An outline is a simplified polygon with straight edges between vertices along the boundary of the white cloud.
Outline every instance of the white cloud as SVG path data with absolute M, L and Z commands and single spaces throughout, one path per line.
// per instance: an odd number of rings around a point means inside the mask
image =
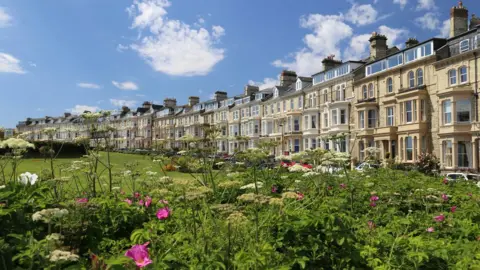
M 371 4 L 357 5 L 359 4 L 353 4 L 351 8 L 347 13 L 345 17 L 346 20 L 351 22 L 354 24 L 362 26 L 363 25 L 367 25 L 375 22 L 377 19 L 378 12 L 373 7 Z
M 137 85 L 133 82 L 129 81 L 122 82 L 112 81 L 112 84 L 116 87 L 122 90 L 137 90 L 139 89 Z
M 368 56 L 369 54 L 369 40 L 371 36 L 371 34 L 364 34 L 360 35 L 356 35 L 351 38 L 349 46 L 345 51 L 344 58 L 346 59 L 359 60 L 364 58 Z
M 25 74 L 26 72 L 20 65 L 20 60 L 19 60 L 13 56 L 5 53 L 0 53 L 0 73 L 8 73 Z
M 378 28 L 379 32 L 380 33 L 384 35 L 388 38 L 387 43 L 389 47 L 395 46 L 399 47 L 403 46 L 403 44 L 408 38 L 409 31 L 407 29 L 399 28 L 391 28 L 385 25 L 383 25 Z M 396 43 L 399 42 L 401 43 Z
M 423 29 L 433 30 L 437 29 L 440 23 L 440 21 L 438 17 L 439 16 L 438 13 L 431 12 L 427 12 L 421 17 L 416 18 L 415 21 L 416 24 Z
M 67 110 L 74 114 L 81 114 L 85 112 L 86 111 L 95 112 L 100 110 L 100 108 L 96 106 L 80 105 L 75 105 L 75 107 Z
M 145 97 L 145 95 L 143 94 L 136 94 L 137 97 Z
M 225 50 L 215 46 L 219 41 L 219 37 L 224 35 L 225 31 L 222 27 L 218 26 L 213 27 L 211 32 L 204 28 L 194 29 L 190 25 L 178 20 L 173 20 L 166 17 L 167 13 L 166 8 L 172 4 L 167 0 L 134 0 L 134 4 L 130 6 L 127 10 L 133 19 L 132 28 L 143 30 L 148 29 L 149 35 L 145 36 L 137 43 L 130 46 L 155 70 L 169 75 L 184 76 L 190 76 L 205 75 L 209 73 L 217 63 L 224 59 Z
M 399 4 L 401 9 L 403 10 L 405 7 L 408 1 L 409 0 L 393 0 L 393 3 L 398 4 Z
M 205 23 L 205 19 L 204 19 L 201 17 L 199 17 L 198 22 L 200 24 L 204 24 Z
M 435 0 L 418 0 L 418 3 L 416 9 L 417 11 L 424 10 L 431 10 L 436 9 L 436 7 Z
M 118 52 L 122 52 L 128 49 L 129 49 L 129 47 L 121 44 L 118 44 L 116 49 Z
M 273 87 L 280 84 L 278 79 L 270 78 L 266 78 L 261 82 L 256 82 L 252 80 L 249 80 L 248 83 L 249 85 L 253 85 L 257 86 L 261 89 L 263 89 Z
M 335 54 L 337 59 L 341 59 L 341 53 L 339 47 L 340 42 L 353 35 L 353 29 L 343 21 L 343 15 L 331 15 L 311 14 L 307 16 L 303 16 L 300 20 L 301 27 L 313 30 L 313 33 L 306 35 L 303 40 L 306 46 L 289 56 L 294 58 L 292 61 L 288 62 L 281 60 L 275 60 L 272 64 L 277 67 L 288 68 L 286 69 L 294 70 L 300 75 L 309 76 L 314 73 L 319 71 L 320 67 L 319 63 L 328 55 Z
M 1 7 L 0 8 L 0 28 L 4 28 L 10 26 L 13 18 L 7 13 L 5 8 Z
M 92 83 L 83 82 L 81 83 L 77 83 L 77 87 L 91 89 L 100 89 L 101 87 L 100 85 Z
M 212 33 L 213 37 L 217 39 L 224 35 L 225 35 L 225 30 L 224 28 L 220 26 L 215 25 L 213 26 L 212 27 Z
M 448 19 L 444 21 L 443 22 L 440 29 L 440 37 L 447 38 L 450 36 L 450 20 Z
M 132 107 L 136 106 L 137 102 L 136 100 L 128 100 L 114 99 L 110 99 L 110 102 L 113 106 L 118 107 L 126 106 L 128 107 Z

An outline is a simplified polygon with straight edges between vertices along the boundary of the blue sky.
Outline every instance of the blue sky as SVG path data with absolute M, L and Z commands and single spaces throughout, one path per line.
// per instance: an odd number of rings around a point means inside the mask
M 275 84 L 281 69 L 291 69 L 302 75 L 310 75 L 321 70 L 321 61 L 326 55 L 334 54 L 343 60 L 356 59 L 368 55 L 368 38 L 373 31 L 386 34 L 391 45 L 402 45 L 410 36 L 422 40 L 435 36 L 448 35 L 449 8 L 458 2 L 447 0 L 341 0 L 333 1 L 305 0 L 289 1 L 267 0 L 258 1 L 250 0 L 73 0 L 0 0 L 0 126 L 14 127 L 18 121 L 31 117 L 56 116 L 69 111 L 76 113 L 88 109 L 94 110 L 118 108 L 122 105 L 139 105 L 145 100 L 161 102 L 165 97 L 175 97 L 179 103 L 185 103 L 189 95 L 197 95 L 206 101 L 216 90 L 223 90 L 232 95 L 241 93 L 246 83 L 255 83 L 263 87 Z M 476 0 L 465 0 L 464 4 L 471 13 L 480 12 L 480 2 Z

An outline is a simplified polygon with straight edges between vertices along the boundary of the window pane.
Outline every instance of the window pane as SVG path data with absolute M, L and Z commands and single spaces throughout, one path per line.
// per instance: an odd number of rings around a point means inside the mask
M 467 82 L 467 68 L 465 67 L 461 67 L 460 70 L 460 82 L 463 83 Z
M 387 81 L 387 89 L 388 93 L 394 92 L 393 91 L 393 82 L 392 78 L 388 78 Z
M 364 127 L 365 122 L 364 115 L 364 111 L 360 111 L 362 112 L 359 112 L 359 127 L 363 129 Z
M 413 144 L 412 137 L 406 137 L 405 141 L 406 147 L 406 154 L 407 154 L 406 158 L 408 161 L 413 160 Z
M 443 106 L 444 120 L 444 124 L 450 124 L 452 120 L 451 117 L 452 112 L 451 109 L 451 101 L 449 100 L 447 100 L 443 102 Z
M 413 71 L 410 71 L 408 75 L 409 79 L 409 87 L 412 88 L 415 86 L 415 76 Z
M 413 117 L 412 108 L 412 101 L 409 101 L 405 102 L 406 119 L 407 123 L 413 122 L 412 121 L 412 115 Z
M 470 100 L 459 100 L 461 101 L 457 101 L 456 106 L 457 122 L 470 122 L 471 103 Z
M 452 85 L 456 84 L 456 70 L 450 70 L 449 72 L 450 84 Z
M 374 128 L 376 123 L 376 111 L 374 110 L 369 110 L 368 113 L 368 128 Z

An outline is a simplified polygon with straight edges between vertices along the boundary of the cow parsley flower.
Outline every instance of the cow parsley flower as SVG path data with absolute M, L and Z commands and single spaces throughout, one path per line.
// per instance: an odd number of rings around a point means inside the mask
M 239 188 L 243 190 L 246 189 L 255 189 L 255 183 L 251 183 L 246 185 L 245 185 L 241 187 Z M 261 182 L 256 182 L 257 188 L 261 188 L 263 187 L 263 183 Z
M 51 208 L 49 209 L 44 209 L 40 211 L 36 212 L 32 215 L 32 220 L 35 221 L 42 221 L 46 223 L 50 223 L 53 219 L 57 219 L 61 218 L 69 213 L 67 209 Z
M 59 250 L 55 250 L 51 252 L 49 256 L 49 260 L 52 262 L 63 261 L 78 261 L 79 257 L 79 256 L 70 252 L 66 251 Z

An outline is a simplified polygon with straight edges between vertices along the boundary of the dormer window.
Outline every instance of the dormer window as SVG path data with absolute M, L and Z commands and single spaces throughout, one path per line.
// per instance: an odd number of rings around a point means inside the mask
M 302 89 L 302 83 L 299 79 L 296 84 L 296 89 L 297 91 Z
M 279 95 L 278 89 L 275 89 L 274 92 L 274 98 L 277 98 Z
M 469 50 L 469 41 L 468 39 L 466 40 L 461 41 L 459 45 L 460 49 L 460 51 L 461 53 Z

